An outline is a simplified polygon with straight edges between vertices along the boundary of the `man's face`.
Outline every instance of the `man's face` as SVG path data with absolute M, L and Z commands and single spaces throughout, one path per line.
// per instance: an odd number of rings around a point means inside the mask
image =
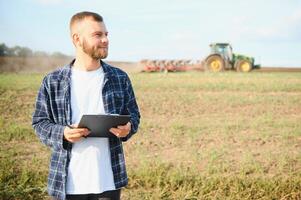
M 82 51 L 94 59 L 103 59 L 107 57 L 108 55 L 108 48 L 109 42 L 107 37 L 108 33 L 104 23 L 102 22 L 98 22 L 88 18 L 83 21 L 83 22 L 79 46 L 82 48 Z

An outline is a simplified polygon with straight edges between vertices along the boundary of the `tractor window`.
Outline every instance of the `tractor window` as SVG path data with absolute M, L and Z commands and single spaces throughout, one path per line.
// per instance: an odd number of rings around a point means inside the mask
M 219 47 L 218 50 L 221 54 L 224 54 L 225 50 L 225 48 L 223 47 Z

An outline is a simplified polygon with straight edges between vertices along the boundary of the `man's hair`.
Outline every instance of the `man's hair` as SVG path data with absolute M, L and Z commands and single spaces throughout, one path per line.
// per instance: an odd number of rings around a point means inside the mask
M 102 16 L 96 13 L 91 12 L 87 11 L 82 11 L 84 12 L 75 13 L 77 14 L 73 15 L 70 21 L 70 30 L 72 33 L 72 26 L 76 23 L 81 21 L 87 18 L 91 18 L 96 21 L 99 22 L 103 22 L 103 20 Z

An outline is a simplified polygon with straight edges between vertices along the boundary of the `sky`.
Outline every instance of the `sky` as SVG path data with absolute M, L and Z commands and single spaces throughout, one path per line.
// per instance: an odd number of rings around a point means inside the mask
M 138 61 L 142 59 L 183 59 L 202 60 L 210 53 L 209 44 L 216 42 L 227 42 L 232 45 L 234 53 L 244 54 L 255 58 L 255 63 L 265 66 L 286 67 L 301 67 L 301 0 L 186 0 L 112 0 L 108 1 L 102 0 L 15 0 L 8 1 L 0 0 L 0 43 L 4 43 L 10 47 L 17 45 L 28 47 L 36 51 L 44 51 L 51 53 L 58 51 L 73 56 L 75 52 L 69 34 L 69 21 L 73 14 L 82 11 L 89 11 L 96 12 L 103 16 L 109 35 L 110 44 L 108 60 L 113 61 Z

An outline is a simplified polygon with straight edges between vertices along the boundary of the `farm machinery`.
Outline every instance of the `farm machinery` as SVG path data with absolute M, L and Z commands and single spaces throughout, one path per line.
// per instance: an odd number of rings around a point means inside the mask
M 146 60 L 142 60 L 139 62 L 140 68 L 142 68 L 144 72 L 170 72 L 183 71 L 187 71 L 192 70 L 198 67 L 200 68 L 201 67 L 201 63 L 192 61 L 193 60 L 148 60 L 144 59 Z
M 261 67 L 258 65 L 254 65 L 254 58 L 238 54 L 234 54 L 232 50 L 232 46 L 228 43 L 212 43 L 210 45 L 211 53 L 202 61 L 200 60 L 195 62 L 191 60 L 141 60 L 139 64 L 143 71 L 148 72 L 158 72 L 162 71 L 169 72 L 181 71 L 198 70 L 202 70 L 214 72 L 219 72 L 227 70 L 235 70 L 241 72 L 249 72 L 253 69 Z
M 218 72 L 226 70 L 235 70 L 241 72 L 249 72 L 253 69 L 255 68 L 259 68 L 259 66 L 258 65 L 254 65 L 254 59 L 255 58 L 246 56 L 239 54 L 234 54 L 232 50 L 232 46 L 228 43 L 214 43 L 210 44 L 211 51 L 210 55 L 206 58 L 204 62 L 204 66 L 205 70 L 209 71 Z

